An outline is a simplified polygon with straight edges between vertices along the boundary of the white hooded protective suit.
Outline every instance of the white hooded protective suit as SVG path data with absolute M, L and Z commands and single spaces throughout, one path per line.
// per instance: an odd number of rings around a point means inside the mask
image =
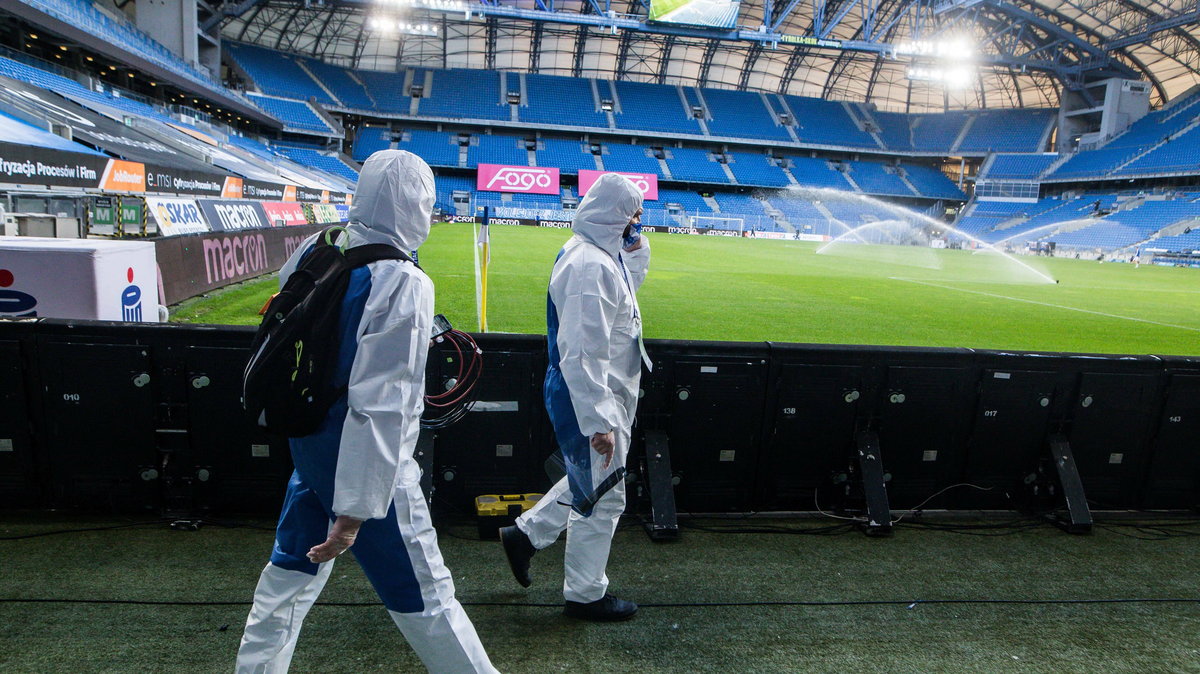
M 287 672 L 304 618 L 330 575 L 334 561 L 317 565 L 306 558 L 309 549 L 325 541 L 332 521 L 338 514 L 365 520 L 351 549 L 394 620 L 428 670 L 439 672 L 495 672 L 473 626 L 455 597 L 452 579 L 442 560 L 420 484 L 420 471 L 413 456 L 423 407 L 424 375 L 433 316 L 433 285 L 427 276 L 411 262 L 383 259 L 354 270 L 339 315 L 340 344 L 333 382 L 348 392 L 332 406 L 322 426 L 312 435 L 289 441 L 296 470 L 289 483 L 269 563 L 262 572 L 238 654 L 237 672 Z M 373 154 L 363 166 L 350 216 L 347 247 L 376 243 L 390 244 L 406 252 L 415 251 L 428 236 L 435 195 L 433 173 L 422 159 L 405 151 L 387 150 Z M 281 287 L 316 238 L 302 244 L 281 270 Z
M 602 599 L 607 589 L 606 567 L 612 537 L 625 504 L 624 480 L 626 459 L 637 402 L 641 368 L 641 316 L 635 293 L 647 273 L 650 241 L 643 235 L 638 251 L 622 251 L 622 233 L 642 205 L 642 193 L 625 176 L 605 174 L 591 187 L 577 209 L 573 226 L 574 236 L 566 243 L 553 268 L 548 291 L 548 345 L 550 360 L 544 387 L 545 402 L 569 473 L 516 523 L 536 548 L 545 548 L 566 529 L 564 596 L 567 600 L 586 603 Z M 614 432 L 615 448 L 610 466 L 589 446 L 592 434 Z

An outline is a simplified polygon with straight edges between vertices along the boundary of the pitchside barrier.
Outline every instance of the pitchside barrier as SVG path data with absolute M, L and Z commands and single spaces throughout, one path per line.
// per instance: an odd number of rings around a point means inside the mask
M 673 534 L 676 512 L 833 511 L 861 517 L 866 531 L 886 534 L 895 518 L 912 509 L 994 509 L 1055 512 L 1070 530 L 1087 531 L 1093 509 L 1193 509 L 1200 501 L 1200 358 L 1055 354 L 949 349 L 650 340 L 647 347 L 656 367 L 646 374 L 630 459 L 630 508 L 647 515 L 652 535 Z M 149 511 L 181 516 L 276 511 L 291 469 L 286 442 L 262 434 L 242 417 L 238 394 L 251 328 L 42 320 L 0 321 L 0 503 L 7 507 L 78 508 L 93 512 Z M 437 508 L 467 509 L 478 494 L 539 492 L 549 486 L 555 444 L 540 396 L 547 355 L 543 336 L 483 334 L 475 336 L 486 355 L 475 407 L 458 425 L 424 436 L 417 452 Z M 454 353 L 434 347 L 427 370 L 431 392 L 457 371 Z

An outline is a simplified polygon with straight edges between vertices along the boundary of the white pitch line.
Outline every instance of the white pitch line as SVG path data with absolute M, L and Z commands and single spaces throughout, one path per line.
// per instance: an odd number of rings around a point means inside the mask
M 892 280 L 896 280 L 961 292 L 1020 302 L 1053 308 L 1073 311 L 1101 316 L 1109 318 L 1120 319 L 1144 323 L 1196 332 L 1200 332 L 1200 328 L 1171 324 L 1134 317 L 1124 316 L 1074 307 L 1038 301 L 975 290 L 961 288 L 935 283 L 900 277 L 888 277 Z

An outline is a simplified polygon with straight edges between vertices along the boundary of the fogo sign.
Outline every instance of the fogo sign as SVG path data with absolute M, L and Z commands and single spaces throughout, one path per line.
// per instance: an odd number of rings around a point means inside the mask
M 579 173 L 579 190 L 580 196 L 584 196 L 595 182 L 606 173 L 614 173 L 628 177 L 642 193 L 645 200 L 654 201 L 658 199 L 658 176 L 653 174 L 646 174 L 638 173 L 581 169 Z
M 479 164 L 478 168 L 476 189 L 482 191 L 555 195 L 559 193 L 559 169 L 550 167 L 508 166 L 503 165 Z

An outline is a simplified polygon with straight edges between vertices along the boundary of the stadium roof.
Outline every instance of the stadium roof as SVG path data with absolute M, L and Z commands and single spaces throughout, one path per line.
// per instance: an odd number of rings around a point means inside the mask
M 754 90 L 874 103 L 882 109 L 917 112 L 956 109 L 1057 106 L 1064 87 L 1077 90 L 1081 83 L 1114 75 L 1146 80 L 1153 85 L 1152 102 L 1160 106 L 1200 82 L 1200 9 L 1194 0 L 744 0 L 733 30 L 647 22 L 650 0 L 487 0 L 340 0 L 323 5 L 286 0 L 243 0 L 225 5 L 224 37 L 367 69 L 390 70 L 404 67 L 481 68 Z M 395 28 L 396 21 L 433 28 L 435 35 L 405 35 Z M 374 27 L 380 17 L 394 20 L 389 31 Z M 964 81 L 953 87 L 938 79 L 947 76 Z

